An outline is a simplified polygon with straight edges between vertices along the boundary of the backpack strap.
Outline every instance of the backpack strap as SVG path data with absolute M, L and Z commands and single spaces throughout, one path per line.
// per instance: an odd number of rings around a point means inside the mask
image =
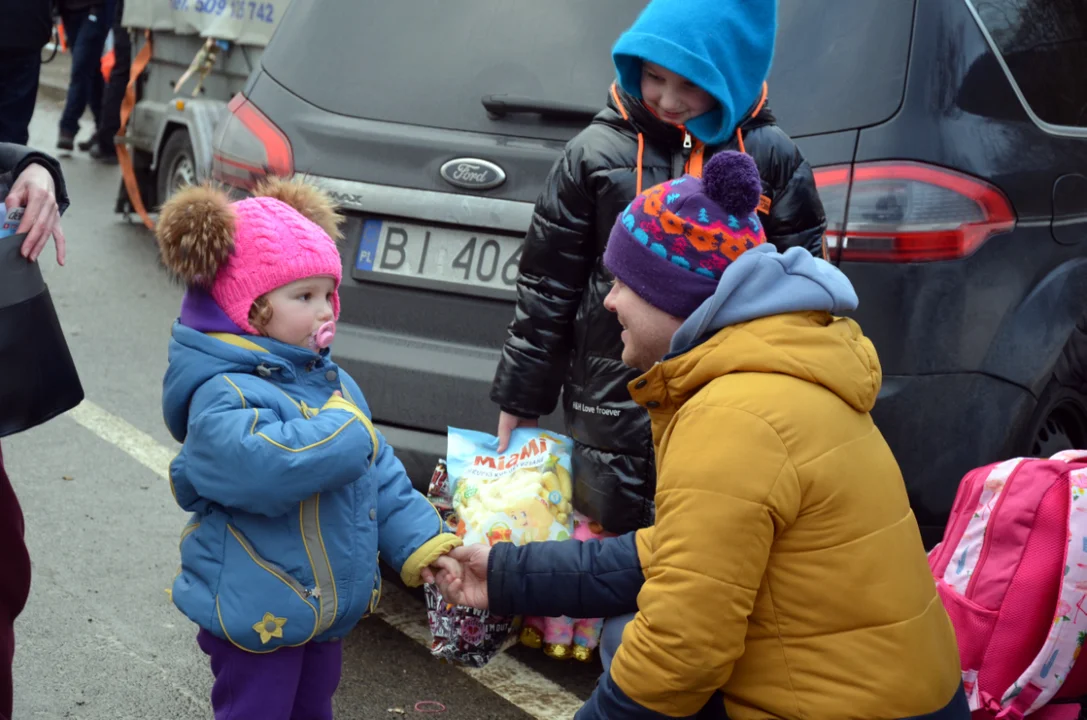
M 1069 514 L 1068 521 L 1069 537 L 1064 554 L 1065 569 L 1051 631 L 1037 656 L 997 703 L 994 698 L 983 698 L 984 703 L 993 709 L 1002 708 L 995 717 L 1002 719 L 1020 720 L 1048 703 L 1057 693 L 1076 661 L 1087 634 L 1087 492 L 1087 467 L 1078 467 L 1069 471 Z M 1053 456 L 1055 461 L 1071 463 L 1087 459 L 1087 452 L 1070 451 Z
M 965 595 L 971 578 L 981 558 L 984 543 L 993 513 L 1009 479 L 1024 460 L 1023 458 L 1013 458 L 992 466 L 984 481 L 981 491 L 969 514 L 969 519 L 957 544 L 953 549 L 948 547 L 949 552 L 934 569 L 940 578 L 959 595 Z

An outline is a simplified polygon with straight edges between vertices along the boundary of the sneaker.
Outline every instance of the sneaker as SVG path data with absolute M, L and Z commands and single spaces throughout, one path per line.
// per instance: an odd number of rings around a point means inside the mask
M 91 138 L 83 141 L 80 141 L 77 146 L 80 151 L 85 152 L 91 151 L 98 144 L 96 139 L 93 135 Z
M 58 138 L 57 147 L 60 150 L 65 150 L 70 151 L 74 149 L 74 135 L 61 131 Z

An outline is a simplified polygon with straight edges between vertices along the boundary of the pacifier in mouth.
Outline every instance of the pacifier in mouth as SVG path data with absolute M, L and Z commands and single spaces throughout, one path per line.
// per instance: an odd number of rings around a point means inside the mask
M 335 335 L 336 329 L 334 321 L 328 321 L 320 326 L 316 332 L 313 339 L 313 343 L 318 350 L 328 348 L 332 343 Z

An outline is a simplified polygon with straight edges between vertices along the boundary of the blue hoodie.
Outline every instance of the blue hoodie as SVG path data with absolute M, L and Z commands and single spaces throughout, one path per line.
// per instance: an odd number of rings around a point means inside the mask
M 617 41 L 612 52 L 620 85 L 629 94 L 641 100 L 642 62 L 648 61 L 686 78 L 710 94 L 719 103 L 717 108 L 686 122 L 686 128 L 707 146 L 725 142 L 734 132 L 743 114 L 756 104 L 771 65 L 776 32 L 777 0 L 651 0 L 632 26 Z
M 377 603 L 380 593 L 379 553 L 410 584 L 419 584 L 419 570 L 459 543 L 424 497 L 414 490 L 404 468 L 372 424 L 369 409 L 357 384 L 331 360 L 328 350 L 318 353 L 267 338 L 227 333 L 204 333 L 176 322 L 169 350 L 169 364 L 163 387 L 163 414 L 172 436 L 184 445 L 170 466 L 170 487 L 179 506 L 193 513 L 181 536 L 181 570 L 173 583 L 172 600 L 182 612 L 201 627 L 245 650 L 260 653 L 287 646 L 344 637 Z
M 759 318 L 795 312 L 825 311 L 839 316 L 858 307 L 858 299 L 850 280 L 832 263 L 813 257 L 806 249 L 794 247 L 781 254 L 773 245 L 763 244 L 743 253 L 724 272 L 713 295 L 706 300 L 690 315 L 673 336 L 670 357 L 686 352 L 723 328 Z

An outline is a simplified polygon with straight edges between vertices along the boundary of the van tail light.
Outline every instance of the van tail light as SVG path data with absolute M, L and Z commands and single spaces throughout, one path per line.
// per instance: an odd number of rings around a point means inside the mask
M 1015 225 L 1016 217 L 1010 203 L 999 189 L 979 179 L 946 169 L 916 162 L 890 161 L 833 166 L 816 169 L 814 174 L 828 220 L 827 246 L 830 259 L 846 261 L 904 263 L 950 260 L 969 256 L 993 235 L 1010 231 Z
M 216 130 L 213 146 L 213 162 L 212 173 L 215 180 L 240 188 L 250 189 L 262 178 L 270 174 L 282 177 L 290 177 L 294 173 L 292 148 L 289 141 L 282 131 L 239 92 L 228 105 L 228 114 L 219 124 Z

